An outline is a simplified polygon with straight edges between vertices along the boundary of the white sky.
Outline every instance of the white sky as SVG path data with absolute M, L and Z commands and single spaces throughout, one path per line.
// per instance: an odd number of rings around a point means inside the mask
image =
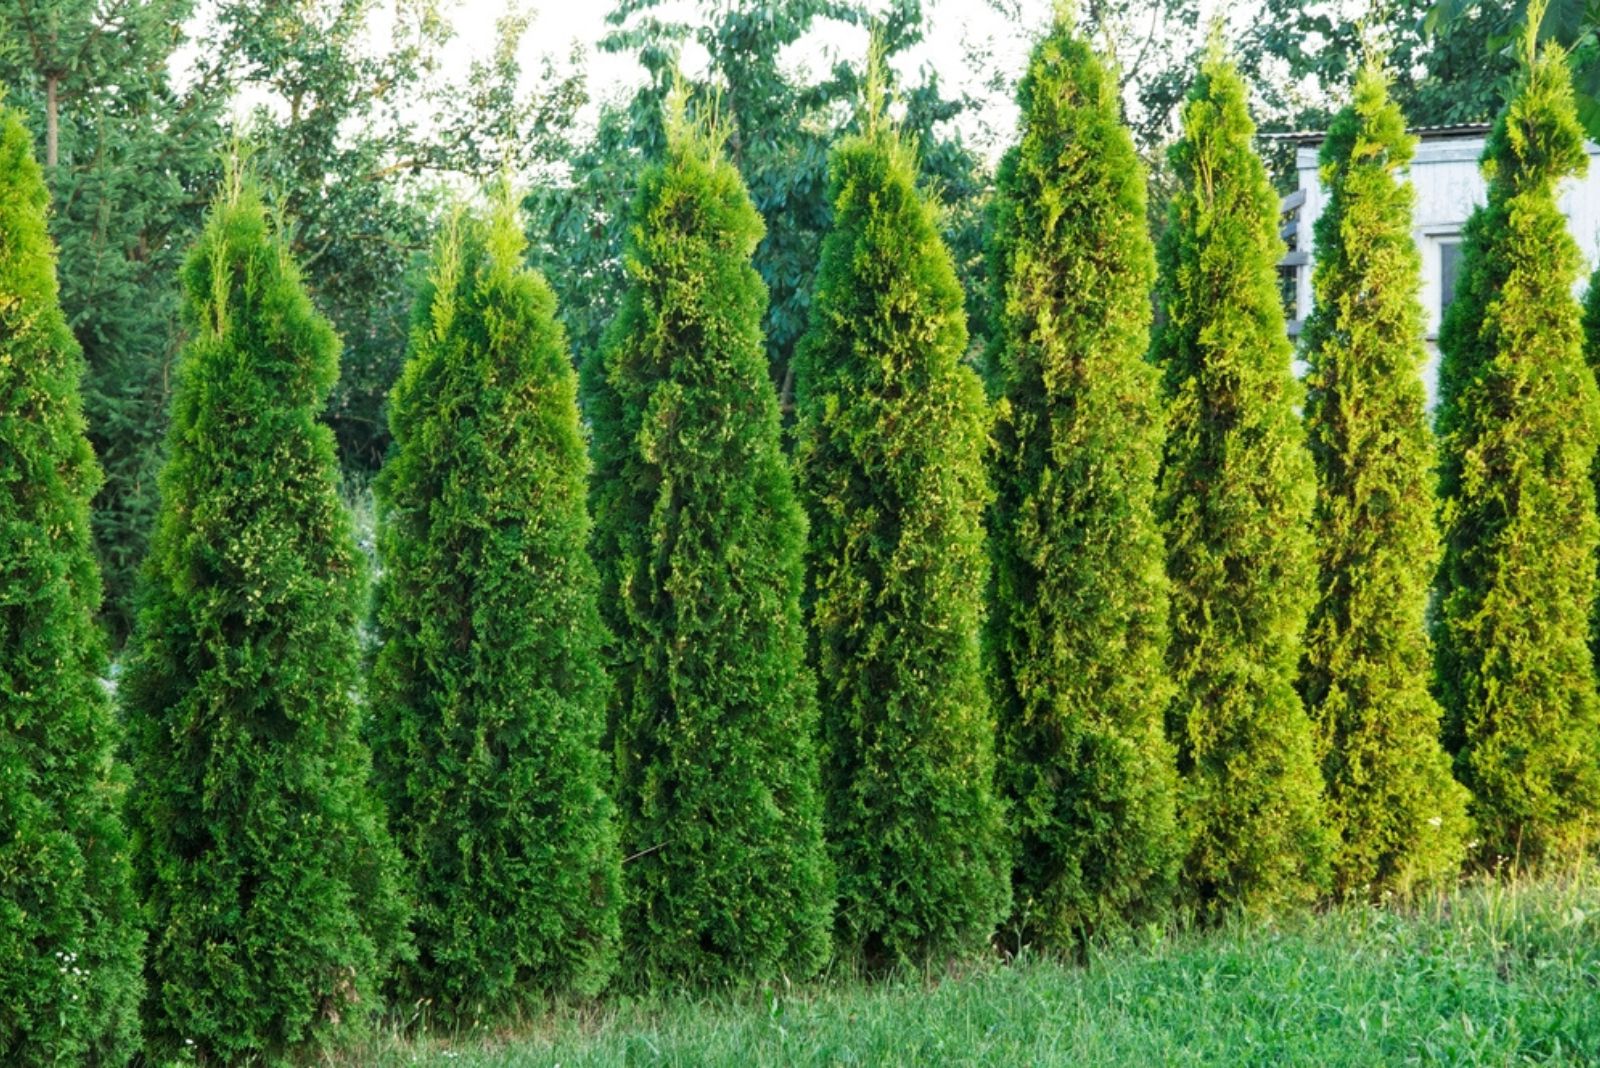
M 1010 88 L 1023 71 L 1034 41 L 1049 26 L 1056 0 L 924 0 L 924 43 L 896 58 L 895 66 L 906 84 L 921 84 L 920 70 L 926 67 L 938 72 L 947 96 L 969 94 L 981 101 L 982 121 L 1003 141 L 1009 139 L 1016 119 Z M 613 0 L 510 0 L 535 16 L 522 53 L 525 70 L 533 69 L 542 54 L 566 55 L 575 40 L 587 49 L 590 90 L 595 99 L 610 99 L 637 85 L 642 73 L 631 57 L 602 53 L 595 45 L 607 30 L 605 19 Z M 791 51 L 790 62 L 822 70 L 839 58 L 858 64 L 865 56 L 867 29 L 821 19 L 811 33 Z M 494 24 L 508 0 L 455 0 L 454 17 L 464 55 L 486 51 L 493 39 Z M 1197 37 L 1203 38 L 1212 17 L 1223 15 L 1235 38 L 1259 16 L 1259 0 L 1198 0 Z M 1150 30 L 1155 2 L 1132 11 L 1128 25 L 1102 27 L 1096 34 L 1126 44 L 1142 41 Z M 1336 18 L 1359 17 L 1369 0 L 1302 0 L 1308 6 Z M 974 71 L 967 55 L 970 46 L 987 44 L 994 70 Z M 982 84 L 998 71 L 1009 88 L 998 94 Z M 693 12 L 696 0 L 677 0 L 662 13 Z M 690 48 L 682 59 L 691 72 L 705 59 Z M 1173 41 L 1169 47 L 1182 53 L 1199 44 L 1199 40 Z M 962 124 L 971 135 L 981 120 L 969 114 Z M 887 10 L 887 0 L 868 0 L 873 9 Z M 1001 145 L 981 145 L 996 154 Z M 1166 32 L 1189 34 L 1179 27 Z M 1131 47 L 1122 56 L 1131 60 Z
M 1020 68 L 1027 55 L 1027 39 L 1045 27 L 1053 5 L 1051 0 L 1021 0 L 1022 26 L 1013 26 L 985 0 L 928 0 L 928 39 L 902 67 L 930 64 L 945 77 L 966 75 L 961 43 L 965 40 L 994 36 L 1010 47 L 996 59 Z M 543 0 L 523 0 L 522 7 L 536 17 L 527 42 L 531 52 L 564 52 L 573 40 L 581 43 L 591 51 L 591 84 L 597 88 L 633 84 L 639 72 L 630 57 L 600 54 L 594 45 L 606 31 L 605 16 L 611 5 L 606 0 L 566 3 Z M 850 58 L 865 51 L 866 31 L 861 28 L 822 20 L 801 46 L 810 55 L 794 58 L 802 63 L 840 54 Z M 458 0 L 456 28 L 475 47 L 492 35 L 494 18 L 506 9 L 503 0 Z M 690 13 L 695 5 L 679 1 L 675 8 Z M 685 55 L 686 65 L 693 66 L 704 56 Z
M 1055 0 L 924 0 L 925 34 L 923 44 L 896 57 L 895 65 L 905 84 L 921 84 L 923 67 L 938 72 L 946 96 L 969 94 L 981 102 L 978 114 L 970 112 L 957 121 L 973 146 L 994 156 L 1011 136 L 1016 118 L 1010 87 L 1023 70 L 1034 39 L 1048 26 Z M 562 67 L 576 42 L 584 47 L 591 106 L 586 117 L 591 122 L 600 102 L 624 98 L 644 76 L 633 56 L 603 53 L 597 45 L 609 28 L 604 20 L 615 0 L 443 0 L 444 10 L 457 34 L 443 55 L 443 77 L 449 82 L 463 81 L 474 59 L 491 56 L 498 22 L 510 9 L 530 13 L 534 19 L 522 42 L 519 58 L 530 89 L 547 56 L 555 57 Z M 828 20 L 822 20 L 783 58 L 790 64 L 820 72 L 839 59 L 858 65 L 865 56 L 867 29 Z M 1225 11 L 1235 27 L 1250 21 L 1258 0 L 1199 0 L 1201 28 L 1214 12 Z M 372 48 L 386 48 L 396 10 L 405 0 L 376 0 L 369 30 Z M 191 28 L 191 44 L 174 58 L 174 72 L 180 85 L 190 70 L 207 15 L 203 2 Z M 1136 10 L 1129 26 L 1108 28 L 1112 39 L 1141 40 L 1149 25 L 1145 12 Z M 659 13 L 664 19 L 680 14 L 690 19 L 702 0 L 671 0 Z M 987 45 L 993 70 L 974 71 L 967 52 L 976 45 Z M 691 74 L 705 65 L 704 50 L 690 43 L 681 60 Z M 237 116 L 266 101 L 262 93 L 248 93 L 234 103 Z M 1365 0 L 1305 0 L 1322 8 L 1349 8 Z M 1008 88 L 997 93 L 983 83 L 999 72 Z M 889 0 L 868 0 L 874 8 L 887 8 Z M 982 140 L 984 128 L 997 140 Z M 737 4 L 742 0 L 718 0 L 722 4 Z
M 925 0 L 927 24 L 924 44 L 897 58 L 896 66 L 902 75 L 919 82 L 916 73 L 923 65 L 938 71 L 950 94 L 960 91 L 981 92 L 965 59 L 963 42 L 991 39 L 996 43 L 995 62 L 1019 74 L 1025 64 L 1032 38 L 1047 26 L 1054 0 L 1016 0 L 1022 17 L 1014 24 L 984 0 Z M 566 55 L 574 41 L 583 45 L 587 53 L 590 91 L 598 101 L 623 95 L 642 81 L 642 70 L 631 56 L 603 53 L 596 45 L 608 28 L 604 17 L 611 7 L 610 0 L 576 0 L 572 2 L 521 0 L 520 8 L 533 14 L 535 20 L 522 45 L 523 69 L 534 69 L 541 54 Z M 786 57 L 790 63 L 820 71 L 839 58 L 858 63 L 866 52 L 866 28 L 820 19 L 815 27 Z M 468 55 L 485 54 L 492 45 L 496 20 L 506 9 L 506 0 L 457 0 L 453 12 L 463 69 Z M 704 51 L 690 45 L 681 59 L 688 71 L 704 68 Z M 693 12 L 694 0 L 681 0 L 665 11 Z M 1010 102 L 996 101 L 1002 109 Z
M 1011 19 L 988 0 L 924 0 L 925 40 L 920 46 L 896 58 L 897 71 L 913 85 L 921 81 L 917 73 L 923 66 L 937 71 L 948 95 L 965 92 L 983 99 L 985 117 L 995 130 L 1008 135 L 1015 118 L 1009 94 L 993 95 L 981 83 L 989 72 L 973 72 L 965 54 L 969 44 L 992 41 L 993 64 L 1013 82 L 1023 70 L 1033 41 L 1048 26 L 1055 0 L 1006 0 L 1018 13 Z M 638 84 L 643 74 L 631 56 L 602 53 L 595 45 L 608 29 L 604 19 L 612 0 L 520 0 L 519 8 L 534 14 L 534 22 L 523 42 L 523 69 L 535 69 L 541 54 L 565 55 L 576 41 L 587 51 L 590 90 L 597 100 L 619 96 Z M 858 63 L 866 52 L 866 28 L 820 19 L 817 26 L 785 57 L 793 63 L 821 70 L 838 58 Z M 463 70 L 471 55 L 485 55 L 492 45 L 496 20 L 505 12 L 507 0 L 456 0 L 451 12 L 460 38 L 455 45 Z M 1201 0 L 1201 26 L 1215 9 L 1242 7 L 1236 0 Z M 704 52 L 692 47 L 682 57 L 690 72 L 704 64 Z M 693 12 L 695 0 L 680 0 L 667 11 Z M 1126 28 L 1129 33 L 1144 30 L 1142 25 Z

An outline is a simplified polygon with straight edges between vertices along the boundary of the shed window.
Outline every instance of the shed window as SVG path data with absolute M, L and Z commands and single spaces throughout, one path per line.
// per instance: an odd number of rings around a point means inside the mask
M 1440 262 L 1439 311 L 1441 319 L 1453 300 L 1459 278 L 1463 247 L 1459 237 L 1440 241 Z

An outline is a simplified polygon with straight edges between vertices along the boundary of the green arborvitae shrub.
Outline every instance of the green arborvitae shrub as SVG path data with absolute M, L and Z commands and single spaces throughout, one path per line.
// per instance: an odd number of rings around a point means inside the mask
M 82 357 L 59 304 L 54 250 L 46 231 L 47 192 L 24 125 L 15 111 L 0 110 L 0 1061 L 7 1065 L 122 1065 L 136 1050 L 141 932 L 131 886 L 128 846 L 119 808 L 123 777 L 113 769 L 114 719 L 99 675 L 104 663 L 103 641 L 94 621 L 101 586 L 89 538 L 89 503 L 100 474 L 87 441 L 80 397 Z
M 868 111 L 868 131 L 835 147 L 829 170 L 834 222 L 823 243 L 809 327 L 795 360 L 798 411 L 796 461 L 810 525 L 808 596 L 821 703 L 824 824 L 838 881 L 837 932 L 842 949 L 868 965 L 920 961 L 985 946 L 1010 897 L 1002 811 L 994 793 L 994 723 L 983 681 L 979 645 L 987 567 L 982 515 L 989 495 L 983 466 L 988 419 L 982 384 L 963 360 L 967 342 L 963 294 L 932 208 L 918 195 L 914 153 L 876 111 Z M 876 82 L 869 80 L 868 108 L 875 108 Z
M 1160 253 L 1158 297 L 1164 317 L 1153 350 L 1165 374 L 1169 428 L 1157 503 L 1166 533 L 1172 592 L 1171 672 L 1178 689 L 1168 719 L 1183 779 L 1180 817 L 1190 841 L 1184 875 L 1186 896 L 1204 915 L 1236 910 L 1267 915 L 1308 902 L 1325 886 L 1331 842 L 1323 822 L 1321 777 L 1314 753 L 1312 726 L 1295 686 L 1302 632 L 1316 587 L 1310 527 L 1316 482 L 1297 408 L 1301 400 L 1277 289 L 1278 199 L 1254 147 L 1245 87 L 1235 67 L 1214 43 L 1183 109 L 1183 135 L 1170 154 L 1178 186 Z
M 1159 376 L 1148 360 L 1154 256 L 1147 230 L 1144 172 L 1120 115 L 1118 80 L 1063 15 L 1036 48 L 1020 88 L 1021 140 L 1000 166 L 991 261 L 996 314 L 987 360 L 1000 402 L 992 464 L 997 496 L 991 523 L 995 578 L 987 645 L 1000 729 L 1000 773 L 1017 841 L 1014 878 L 1016 921 L 1022 935 L 1064 948 L 1107 926 L 1156 917 L 1170 901 L 1181 847 L 1175 822 L 1175 762 L 1162 722 L 1171 691 L 1166 672 L 1168 585 L 1153 504 L 1162 443 Z
M 186 1050 L 207 1061 L 281 1063 L 313 1055 L 362 1023 L 379 1005 L 376 991 L 404 930 L 404 911 L 395 887 L 396 858 L 369 790 L 370 760 L 359 734 L 357 616 L 363 588 L 363 563 L 337 489 L 333 438 L 317 417 L 337 375 L 339 339 L 309 303 L 279 227 L 270 225 L 257 190 L 234 175 L 219 198 L 182 275 L 190 340 L 180 356 L 158 518 L 121 691 L 135 765 L 128 809 L 135 836 L 135 870 L 150 927 L 146 1037 L 155 1062 Z
M 805 522 L 780 445 L 777 399 L 768 377 L 760 326 L 766 292 L 749 259 L 764 229 L 735 168 L 723 158 L 719 132 L 684 120 L 680 93 L 663 160 L 642 174 L 628 244 L 629 287 L 604 347 L 585 364 L 585 391 L 595 439 L 596 559 L 604 574 L 616 686 L 610 722 L 624 863 L 626 966 L 634 982 L 657 978 L 711 983 L 812 974 L 827 956 L 831 882 L 821 834 L 814 679 L 807 667 L 800 606 Z
M 1368 61 L 1356 79 L 1353 102 L 1335 117 L 1320 154 L 1321 182 L 1328 198 L 1316 224 L 1315 306 L 1302 338 L 1309 370 L 1306 421 L 1319 485 L 1314 525 L 1318 570 L 1317 597 L 1306 632 L 1301 686 L 1316 732 L 1335 847 L 1332 866 L 1335 892 L 1376 896 L 1440 883 L 1457 872 L 1465 850 L 1466 798 L 1440 742 L 1440 710 L 1429 689 L 1430 649 L 1424 615 L 1439 550 L 1434 518 L 1434 446 L 1427 420 L 1421 370 L 1425 357 L 1425 325 L 1419 298 L 1420 260 L 1412 234 L 1413 189 L 1405 177 L 1414 144 L 1378 63 Z
M 1582 259 L 1555 199 L 1559 182 L 1582 171 L 1587 160 L 1564 55 L 1554 48 L 1540 52 L 1528 41 L 1520 84 L 1489 137 L 1483 158 L 1488 200 L 1465 225 L 1461 279 L 1441 329 L 1440 407 L 1442 523 L 1446 539 L 1435 624 L 1437 686 L 1458 777 L 1472 792 L 1482 861 L 1536 865 L 1572 860 L 1593 837 L 1600 812 L 1600 700 L 1588 640 L 1596 587 L 1595 557 L 1600 538 L 1591 473 L 1600 415 L 1594 374 L 1583 360 L 1580 307 L 1573 294 Z
M 595 992 L 608 976 L 616 957 L 620 862 L 599 745 L 606 700 L 595 570 L 588 556 L 587 453 L 576 404 L 576 382 L 552 292 L 542 276 L 522 266 L 524 241 L 513 204 L 503 198 L 488 223 L 462 219 L 446 229 L 415 305 L 410 356 L 389 408 L 394 447 L 377 483 L 383 572 L 377 615 L 382 642 L 372 680 L 374 762 L 394 836 L 412 872 L 416 957 L 402 984 L 407 1004 L 426 997 L 441 1020 L 462 1026 L 531 1007 L 546 993 Z

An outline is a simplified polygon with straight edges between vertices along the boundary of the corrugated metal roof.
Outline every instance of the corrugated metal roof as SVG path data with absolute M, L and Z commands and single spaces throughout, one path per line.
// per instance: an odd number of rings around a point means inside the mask
M 1460 124 L 1430 125 L 1410 127 L 1408 131 L 1421 140 L 1485 137 L 1493 126 L 1489 123 L 1458 123 Z M 1325 138 L 1327 132 L 1316 129 L 1262 134 L 1264 138 L 1300 145 L 1313 145 L 1321 143 Z

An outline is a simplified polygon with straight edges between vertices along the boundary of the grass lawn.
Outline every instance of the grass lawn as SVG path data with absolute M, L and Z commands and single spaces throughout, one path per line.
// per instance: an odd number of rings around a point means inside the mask
M 1306 1065 L 1600 1063 L 1600 877 L 1585 875 L 1521 886 L 1477 885 L 1402 912 L 1361 906 L 1338 909 L 1282 927 L 1155 935 L 1101 951 L 1082 968 L 1034 957 L 1013 965 L 980 965 L 947 977 L 900 976 L 877 984 L 840 976 L 786 990 L 699 997 L 610 998 L 590 1008 L 563 1008 L 510 1034 L 379 1041 L 359 1052 L 355 1063 L 386 1065 L 518 1066 L 703 1065 Z

